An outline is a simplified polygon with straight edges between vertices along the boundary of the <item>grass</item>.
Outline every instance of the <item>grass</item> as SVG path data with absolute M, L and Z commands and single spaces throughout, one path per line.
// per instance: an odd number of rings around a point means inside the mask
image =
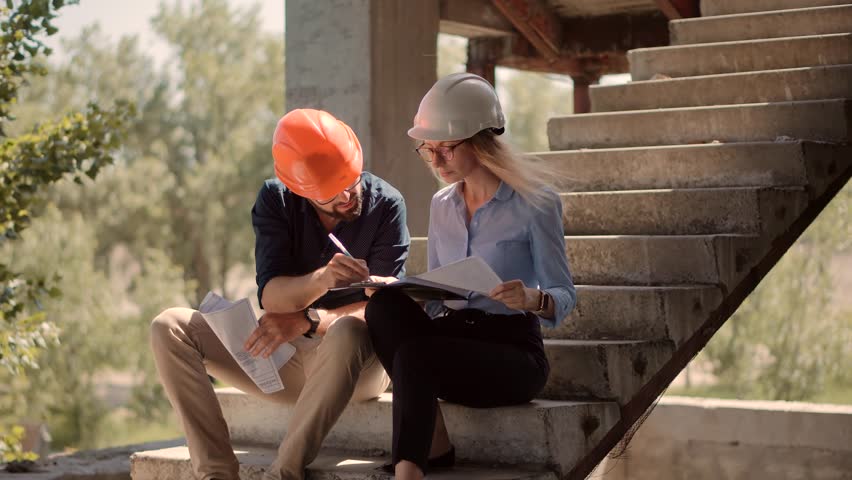
M 179 438 L 183 436 L 177 421 L 172 414 L 167 420 L 153 421 L 130 417 L 125 410 L 119 408 L 110 412 L 99 427 L 95 448 L 105 448 Z
M 753 400 L 773 400 L 754 395 L 740 395 L 733 386 L 718 384 L 720 385 L 706 385 L 688 388 L 682 387 L 674 387 L 667 390 L 666 395 L 672 395 L 694 397 L 702 397 L 728 399 Z M 832 385 L 823 391 L 810 398 L 800 400 L 806 402 L 848 405 L 852 405 L 852 385 Z

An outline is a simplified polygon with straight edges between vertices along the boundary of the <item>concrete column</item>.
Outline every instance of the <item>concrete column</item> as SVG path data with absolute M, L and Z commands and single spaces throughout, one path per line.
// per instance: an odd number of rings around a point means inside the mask
M 430 198 L 439 185 L 422 161 L 413 153 L 414 143 L 407 135 L 421 98 L 436 80 L 439 15 L 439 0 L 327 0 L 320 2 L 305 0 L 286 0 L 286 101 L 288 110 L 301 107 L 326 109 L 349 124 L 360 138 L 365 155 L 365 168 L 390 182 L 403 193 L 408 209 L 408 223 L 413 236 L 426 236 Z
M 574 110 L 575 114 L 587 113 L 591 112 L 590 85 L 596 84 L 600 78 L 595 75 L 579 75 L 577 76 L 572 76 L 573 82 Z

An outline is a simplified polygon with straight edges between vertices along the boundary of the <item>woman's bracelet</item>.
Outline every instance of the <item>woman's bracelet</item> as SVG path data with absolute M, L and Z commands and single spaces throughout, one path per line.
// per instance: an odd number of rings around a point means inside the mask
M 550 297 L 548 293 L 542 290 L 538 290 L 540 294 L 538 308 L 532 312 L 537 315 L 541 315 L 548 310 L 550 303 Z

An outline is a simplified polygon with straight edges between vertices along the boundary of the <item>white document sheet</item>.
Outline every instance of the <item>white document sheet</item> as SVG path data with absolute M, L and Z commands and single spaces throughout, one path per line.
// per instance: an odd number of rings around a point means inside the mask
M 481 257 L 469 257 L 464 259 L 445 265 L 434 270 L 411 277 L 425 280 L 439 284 L 482 294 L 487 296 L 495 287 L 503 282 L 499 277 Z
M 242 299 L 236 302 L 231 302 L 210 291 L 199 306 L 199 311 L 217 336 L 241 367 L 264 393 L 272 393 L 285 388 L 278 372 L 279 368 L 288 362 L 296 351 L 294 347 L 288 343 L 283 344 L 268 358 L 254 357 L 242 347 L 251 334 L 259 325 L 253 309 L 248 299 Z

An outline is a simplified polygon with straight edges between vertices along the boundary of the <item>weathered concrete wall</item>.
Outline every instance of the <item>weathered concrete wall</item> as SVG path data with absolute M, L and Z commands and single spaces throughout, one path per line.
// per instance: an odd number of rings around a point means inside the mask
M 622 459 L 606 459 L 591 478 L 604 480 L 641 479 L 667 480 L 770 480 L 852 479 L 852 406 L 841 406 L 788 402 L 761 402 L 673 397 L 664 397 L 639 430 Z
M 413 235 L 424 236 L 427 229 L 430 198 L 437 189 L 437 181 L 412 151 L 414 145 L 407 135 L 421 98 L 436 80 L 439 4 L 438 0 L 331 0 L 319 2 L 292 0 L 286 2 L 286 98 L 288 110 L 301 107 L 326 109 L 349 124 L 360 138 L 365 155 L 365 168 L 388 180 L 404 194 L 408 209 L 408 223 Z
M 321 2 L 301 1 L 287 1 L 285 21 L 286 33 L 286 102 L 288 110 L 304 107 L 326 109 L 350 125 L 362 141 L 366 160 L 370 162 L 370 145 L 363 137 L 369 132 L 370 122 L 370 18 L 369 13 L 371 0 L 329 0 Z

